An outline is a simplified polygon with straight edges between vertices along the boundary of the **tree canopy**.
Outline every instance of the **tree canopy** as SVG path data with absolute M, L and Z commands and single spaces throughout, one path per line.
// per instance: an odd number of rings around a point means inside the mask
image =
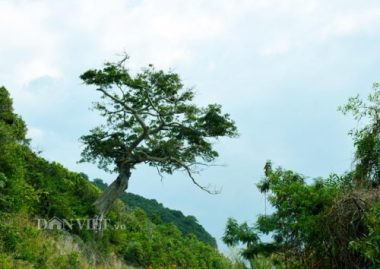
M 96 162 L 99 167 L 107 171 L 115 171 L 119 173 L 118 184 L 111 184 L 98 204 L 101 212 L 107 209 L 114 198 L 120 195 L 127 187 L 131 171 L 137 164 L 144 163 L 157 168 L 158 172 L 170 174 L 179 169 L 183 169 L 195 184 L 202 189 L 209 192 L 213 191 L 197 182 L 193 175 L 200 165 L 206 165 L 214 161 L 218 154 L 213 145 L 213 141 L 221 137 L 233 137 L 237 135 L 237 129 L 234 122 L 228 114 L 223 113 L 220 104 L 211 104 L 205 107 L 199 107 L 194 102 L 194 90 L 190 88 L 185 88 L 178 74 L 168 71 L 157 70 L 151 65 L 134 75 L 125 66 L 128 57 L 117 63 L 106 63 L 103 69 L 91 69 L 80 76 L 85 84 L 96 86 L 97 91 L 101 94 L 101 101 L 95 103 L 94 108 L 106 119 L 104 124 L 91 130 L 90 134 L 80 137 L 85 146 L 82 155 L 82 161 L 89 161 Z
M 356 147 L 355 158 L 356 159 L 355 180 L 361 184 L 367 185 L 370 184 L 374 186 L 380 186 L 380 83 L 373 83 L 373 92 L 368 96 L 367 100 L 364 100 L 358 95 L 349 99 L 348 103 L 344 106 L 340 107 L 340 110 L 345 114 L 352 114 L 357 121 L 360 127 L 352 130 L 350 132 L 354 140 L 354 146 Z
M 83 159 L 87 161 L 96 160 L 101 168 L 113 170 L 124 164 L 133 165 L 144 162 L 157 167 L 163 172 L 170 173 L 177 168 L 186 168 L 197 163 L 198 157 L 207 162 L 214 160 L 218 155 L 209 139 L 227 136 L 233 137 L 237 134 L 235 125 L 228 114 L 222 114 L 220 105 L 212 104 L 205 108 L 200 108 L 193 104 L 194 91 L 184 87 L 178 74 L 157 70 L 151 65 L 133 77 L 123 62 L 117 63 L 106 63 L 104 68 L 100 70 L 90 70 L 81 75 L 82 80 L 87 84 L 96 86 L 101 95 L 102 101 L 96 102 L 94 108 L 99 111 L 106 120 L 106 124 L 92 130 L 90 134 L 81 138 L 86 147 L 83 153 Z

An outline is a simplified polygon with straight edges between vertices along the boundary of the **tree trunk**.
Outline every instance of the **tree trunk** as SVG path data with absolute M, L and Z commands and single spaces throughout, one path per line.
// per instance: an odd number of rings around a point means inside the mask
M 119 176 L 113 181 L 111 185 L 110 185 L 105 189 L 101 195 L 94 203 L 94 205 L 100 215 L 101 220 L 103 217 L 107 212 L 110 208 L 112 204 L 128 187 L 129 177 L 130 179 L 131 174 L 130 169 L 120 169 Z

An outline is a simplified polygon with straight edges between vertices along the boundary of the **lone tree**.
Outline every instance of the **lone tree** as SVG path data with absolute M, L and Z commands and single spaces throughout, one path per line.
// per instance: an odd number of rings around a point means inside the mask
M 94 205 L 102 216 L 106 213 L 114 201 L 127 189 L 132 170 L 139 164 L 144 163 L 157 168 L 158 173 L 172 174 L 176 170 L 183 169 L 191 179 L 193 183 L 203 190 L 212 193 L 212 191 L 198 183 L 193 175 L 199 165 L 206 165 L 210 163 L 218 156 L 218 152 L 213 149 L 212 141 L 221 137 L 233 137 L 237 135 L 237 129 L 234 122 L 227 114 L 223 114 L 220 105 L 211 104 L 203 108 L 193 105 L 194 90 L 184 88 L 178 73 L 159 71 L 150 65 L 135 75 L 131 74 L 125 66 L 127 56 L 117 63 L 106 63 L 103 69 L 90 69 L 79 77 L 87 84 L 96 86 L 96 90 L 101 94 L 101 101 L 94 103 L 94 109 L 98 110 L 105 119 L 105 124 L 91 130 L 90 134 L 80 137 L 85 146 L 81 161 L 97 163 L 99 168 L 109 171 L 117 172 L 118 176 L 96 201 Z

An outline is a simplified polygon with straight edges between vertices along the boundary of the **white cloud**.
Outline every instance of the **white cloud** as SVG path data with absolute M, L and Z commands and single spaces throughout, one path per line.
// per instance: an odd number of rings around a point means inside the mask
M 321 32 L 326 36 L 333 35 L 342 36 L 351 35 L 360 32 L 370 33 L 377 32 L 380 22 L 380 8 L 378 7 L 376 8 L 351 10 L 344 12 L 340 12 L 332 18 L 331 22 L 325 26 L 325 30 Z
M 40 1 L 33 2 L 29 1 L 0 1 L 0 41 L 1 39 L 0 53 L 2 60 L 0 64 L 0 79 L 5 79 L 17 85 L 21 85 L 31 80 L 44 75 L 59 76 L 59 39 L 56 34 L 56 30 L 49 27 L 48 21 L 50 12 L 49 6 Z
M 335 39 L 344 38 L 360 34 L 372 35 L 377 33 L 380 25 L 380 9 L 379 5 L 375 5 L 360 3 L 352 1 L 346 1 L 344 7 L 340 1 L 312 1 L 291 0 L 278 3 L 275 1 L 268 1 L 267 5 L 259 6 L 250 11 L 254 22 L 259 26 L 263 27 L 263 31 L 253 29 L 253 34 L 256 32 L 261 38 L 258 42 L 260 53 L 265 56 L 273 56 L 286 54 L 298 49 L 312 46 L 316 44 L 323 44 Z
M 275 56 L 288 53 L 297 48 L 319 42 L 326 42 L 327 39 L 356 33 L 363 30 L 373 31 L 380 23 L 380 10 L 371 6 L 348 1 L 344 8 L 339 1 L 293 0 L 285 1 L 265 0 L 253 1 L 249 0 L 235 1 L 230 0 L 214 1 L 195 0 L 190 2 L 168 0 L 154 1 L 133 1 L 115 0 L 110 2 L 89 0 L 56 2 L 43 0 L 39 1 L 0 1 L 0 40 L 7 40 L 0 46 L 0 54 L 4 60 L 0 65 L 0 80 L 11 81 L 16 85 L 21 85 L 42 76 L 60 77 L 65 75 L 72 64 L 98 63 L 125 50 L 132 55 L 132 62 L 137 66 L 153 63 L 165 68 L 179 64 L 194 64 L 199 56 L 199 48 L 205 44 L 212 45 L 237 36 L 251 35 L 257 39 L 257 46 L 251 49 L 265 56 Z M 240 29 L 242 25 L 248 23 L 251 30 L 245 33 Z M 78 49 L 76 59 L 67 59 Z M 74 44 L 84 43 L 81 48 Z
M 268 56 L 274 56 L 287 53 L 290 49 L 291 48 L 291 44 L 289 40 L 283 39 L 281 40 L 279 40 L 275 43 L 268 46 L 264 47 L 261 51 L 262 54 Z M 294 47 L 294 44 L 293 45 Z
M 179 61 L 189 61 L 193 56 L 191 46 L 220 37 L 226 29 L 225 16 L 207 8 L 203 1 L 184 2 L 163 0 L 165 1 L 142 1 L 139 5 L 131 7 L 124 1 L 115 1 L 111 3 L 97 0 L 88 11 L 88 1 L 82 1 L 82 5 L 73 16 L 70 23 L 76 26 L 81 31 L 90 32 L 100 51 L 106 54 L 120 53 L 124 48 L 141 62 L 154 62 L 164 67 L 168 67 Z

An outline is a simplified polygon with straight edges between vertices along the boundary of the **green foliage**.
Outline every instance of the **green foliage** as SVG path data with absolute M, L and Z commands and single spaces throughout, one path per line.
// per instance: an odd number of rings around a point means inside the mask
M 361 238 L 352 241 L 350 245 L 352 249 L 364 256 L 370 265 L 370 268 L 378 268 L 380 265 L 380 203 L 377 203 L 372 209 L 366 216 L 365 222 L 368 230 L 368 234 Z
M 214 248 L 190 235 L 183 235 L 176 226 L 158 222 L 154 224 L 142 209 L 136 209 L 126 212 L 124 203 L 117 201 L 106 216 L 111 228 L 103 231 L 103 236 L 99 236 L 92 231 L 76 228 L 66 231 L 47 231 L 38 229 L 36 218 L 49 219 L 54 216 L 67 219 L 80 219 L 93 218 L 95 212 L 92 205 L 102 192 L 90 182 L 85 174 L 71 172 L 58 163 L 50 163 L 33 152 L 28 146 L 28 142 L 25 138 L 26 127 L 20 117 L 13 113 L 11 100 L 5 88 L 0 88 L 0 264 L 0 268 L 47 268 L 67 269 L 78 268 L 129 268 L 128 263 L 147 268 L 148 264 L 154 268 L 232 268 L 232 263 Z
M 153 224 L 139 208 L 128 213 L 128 221 L 127 240 L 122 242 L 120 252 L 126 261 L 130 261 L 136 266 L 148 267 L 150 264 L 153 268 L 166 266 L 176 268 L 231 268 L 231 263 L 216 252 L 214 248 L 201 242 L 191 235 L 185 236 L 172 224 Z
M 0 141 L 6 141 L 10 139 L 9 135 L 18 142 L 27 142 L 25 137 L 27 130 L 26 126 L 23 120 L 17 115 L 13 111 L 13 103 L 8 92 L 5 87 L 0 87 L 0 130 L 4 132 L 0 132 Z
M 247 259 L 254 261 L 261 255 L 269 257 L 273 264 L 280 263 L 289 268 L 352 268 L 346 264 L 347 260 L 361 264 L 362 259 L 348 249 L 349 240 L 360 235 L 360 233 L 345 233 L 343 226 L 352 219 L 344 219 L 342 223 L 337 220 L 333 220 L 333 216 L 340 216 L 340 214 L 348 214 L 348 210 L 339 206 L 344 204 L 336 200 L 345 188 L 344 180 L 334 175 L 325 180 L 317 179 L 312 183 L 306 183 L 302 175 L 280 168 L 272 169 L 270 164 L 267 164 L 266 176 L 258 185 L 259 189 L 269 193 L 269 200 L 274 211 L 271 215 L 260 215 L 252 228 L 245 223 L 239 224 L 231 218 L 227 223 L 225 235 L 223 239 L 226 244 L 233 245 L 241 244 L 246 245 L 241 254 Z M 257 235 L 269 235 L 274 239 L 270 242 L 262 242 Z
M 0 87 L 0 157 L 0 209 L 1 211 L 26 210 L 33 208 L 33 205 L 37 198 L 36 194 L 29 184 L 25 180 L 25 172 L 23 159 L 25 155 L 29 150 L 27 146 L 28 142 L 25 137 L 26 131 L 26 126 L 22 119 L 13 112 L 12 101 L 7 91 L 4 87 Z
M 250 227 L 245 223 L 239 224 L 233 219 L 228 220 L 224 240 L 229 245 L 244 244 L 241 254 L 251 262 L 252 268 L 258 268 L 257 261 L 264 259 L 267 268 L 336 268 L 380 268 L 380 205 L 380 138 L 380 84 L 374 84 L 374 91 L 368 98 L 367 103 L 358 97 L 350 98 L 348 104 L 339 109 L 345 113 L 352 113 L 361 126 L 349 132 L 353 137 L 356 150 L 355 155 L 355 169 L 341 176 L 333 174 L 327 179 L 316 178 L 312 181 L 292 171 L 279 168 L 273 170 L 271 162 L 267 162 L 264 168 L 265 177 L 257 186 L 262 193 L 269 193 L 269 201 L 273 210 L 272 214 L 259 216 L 254 226 Z M 272 241 L 263 243 L 260 239 L 260 235 L 272 236 Z
M 160 203 L 153 199 L 147 199 L 141 196 L 131 193 L 123 193 L 120 198 L 126 205 L 128 209 L 140 208 L 144 210 L 153 223 L 159 224 L 162 223 L 172 223 L 185 235 L 194 234 L 199 240 L 204 242 L 216 248 L 217 247 L 216 240 L 199 224 L 194 216 L 184 216 L 182 212 L 177 210 L 173 210 L 165 207 Z M 102 191 L 108 186 L 100 179 L 95 179 L 94 182 Z
M 258 235 L 252 227 L 249 227 L 247 223 L 244 223 L 239 225 L 236 220 L 230 218 L 227 222 L 226 229 L 225 233 L 222 239 L 228 246 L 236 246 L 239 244 L 243 244 L 247 247 L 242 251 L 241 255 L 248 260 L 254 258 L 261 251 L 264 246 L 261 242 Z
M 212 104 L 203 108 L 195 106 L 192 102 L 194 95 L 193 90 L 184 87 L 178 74 L 155 69 L 152 64 L 133 76 L 124 65 L 126 58 L 119 63 L 106 63 L 102 70 L 89 70 L 80 76 L 87 85 L 94 85 L 101 94 L 102 101 L 95 103 L 94 107 L 105 119 L 107 123 L 90 131 L 90 135 L 84 135 L 81 139 L 85 146 L 82 156 L 82 161 L 96 161 L 101 169 L 120 171 L 121 167 L 133 168 L 136 164 L 145 163 L 158 168 L 161 172 L 170 174 L 180 168 L 185 168 L 189 174 L 193 171 L 189 168 L 201 161 L 207 163 L 212 161 L 219 155 L 212 147 L 212 141 L 221 137 L 232 137 L 237 135 L 237 130 L 235 125 L 228 114 L 223 114 L 220 105 Z
M 363 100 L 358 96 L 350 98 L 348 103 L 339 109 L 345 114 L 351 113 L 354 117 L 362 126 L 356 129 L 352 129 L 350 133 L 354 139 L 354 144 L 356 148 L 356 152 L 355 154 L 356 160 L 355 179 L 358 184 L 365 185 L 369 184 L 375 186 L 380 185 L 380 108 L 380 83 L 373 83 L 373 93 L 368 96 L 367 101 Z
M 326 210 L 330 207 L 337 192 L 337 188 L 332 184 L 328 184 L 320 179 L 315 181 L 314 184 L 306 184 L 303 176 L 288 170 L 283 170 L 282 168 L 272 169 L 270 163 L 266 164 L 266 177 L 258 184 L 258 188 L 263 191 L 269 192 L 269 200 L 274 210 L 273 214 L 259 216 L 254 227 L 250 227 L 245 223 L 239 225 L 235 220 L 231 219 L 227 222 L 225 235 L 223 239 L 226 244 L 230 245 L 245 244 L 245 249 L 241 252 L 245 258 L 254 260 L 259 254 L 268 255 L 275 253 L 282 253 L 284 257 L 279 257 L 282 263 L 286 263 L 293 268 L 301 265 L 297 262 L 292 264 L 292 257 L 296 260 L 306 256 L 308 257 L 308 262 L 301 260 L 300 263 L 309 264 L 310 266 L 314 263 L 323 261 L 329 252 L 329 248 L 325 244 L 328 237 L 321 223 L 323 223 Z M 258 234 L 272 235 L 273 242 L 262 242 L 259 238 Z

